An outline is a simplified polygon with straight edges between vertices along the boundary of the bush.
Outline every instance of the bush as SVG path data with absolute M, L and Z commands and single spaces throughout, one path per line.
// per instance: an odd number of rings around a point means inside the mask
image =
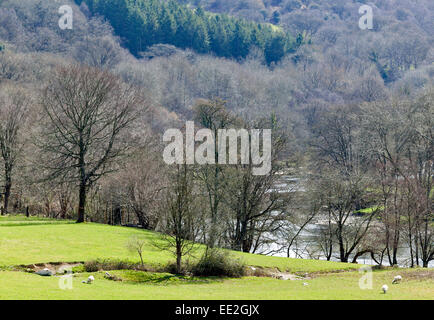
M 191 266 L 186 263 L 183 263 L 181 266 L 181 272 L 178 272 L 176 262 L 170 262 L 161 270 L 163 271 L 172 274 L 177 275 L 175 274 L 187 275 L 191 272 L 188 271 L 191 269 Z
M 101 270 L 109 271 L 110 270 L 114 270 L 137 269 L 141 269 L 141 266 L 136 263 L 130 262 L 130 261 L 110 259 L 97 259 L 99 260 L 94 260 L 86 262 L 85 261 L 84 268 L 86 272 L 95 272 Z
M 208 249 L 197 264 L 192 268 L 192 273 L 196 276 L 218 276 L 237 277 L 241 277 L 245 275 L 246 267 L 244 263 L 239 259 L 232 258 L 228 253 L 220 249 Z

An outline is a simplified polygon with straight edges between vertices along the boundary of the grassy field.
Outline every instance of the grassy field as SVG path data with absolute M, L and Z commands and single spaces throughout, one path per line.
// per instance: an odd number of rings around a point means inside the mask
M 95 283 L 88 285 L 80 282 L 90 275 L 86 273 L 73 274 L 73 290 L 62 290 L 59 286 L 60 277 L 42 277 L 35 274 L 14 270 L 13 266 L 38 263 L 86 261 L 102 258 L 126 259 L 138 262 L 138 257 L 127 250 L 124 245 L 132 235 L 139 235 L 148 241 L 143 254 L 145 263 L 156 266 L 165 264 L 173 259 L 170 253 L 158 250 L 152 243 L 160 241 L 159 235 L 149 231 L 95 224 L 75 224 L 68 221 L 63 222 L 44 219 L 17 217 L 0 217 L 0 267 L 0 299 L 434 299 L 434 271 L 425 269 L 409 270 L 391 270 L 373 271 L 373 290 L 360 290 L 358 281 L 362 275 L 357 271 L 360 265 L 311 260 L 292 259 L 237 253 L 231 254 L 241 257 L 248 265 L 276 269 L 293 273 L 308 273 L 313 279 L 299 280 L 279 280 L 267 277 L 245 277 L 240 279 L 184 278 L 162 273 L 147 273 L 135 271 L 109 271 L 125 281 L 113 281 L 104 279 L 102 272 L 91 273 L 96 277 Z M 400 285 L 390 285 L 395 274 L 401 274 L 404 279 Z M 385 282 L 391 288 L 386 295 L 382 294 L 380 288 Z M 196 256 L 200 255 L 202 248 L 198 248 Z

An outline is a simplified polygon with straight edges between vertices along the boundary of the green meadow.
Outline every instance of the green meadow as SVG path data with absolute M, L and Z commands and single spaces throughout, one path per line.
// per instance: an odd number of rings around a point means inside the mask
M 145 264 L 159 268 L 174 260 L 169 252 L 159 250 L 154 244 L 162 240 L 158 233 L 131 228 L 89 223 L 77 224 L 67 221 L 10 216 L 0 218 L 0 299 L 434 299 L 434 269 L 396 269 L 374 270 L 372 274 L 372 289 L 360 290 L 359 279 L 364 275 L 358 272 L 361 265 L 313 260 L 295 259 L 230 252 L 235 257 L 239 257 L 249 266 L 308 276 L 301 280 L 281 280 L 269 277 L 217 278 L 212 277 L 198 278 L 179 276 L 161 272 L 150 272 L 127 270 L 115 270 L 109 272 L 123 281 L 115 281 L 104 278 L 104 271 L 89 273 L 82 271 L 75 272 L 72 277 L 72 289 L 62 290 L 58 283 L 64 280 L 60 276 L 44 277 L 26 271 L 20 266 L 44 263 L 64 263 L 83 262 L 99 259 L 115 259 L 139 262 L 139 256 L 126 250 L 126 243 L 131 236 L 136 235 L 147 239 L 143 254 Z M 199 257 L 203 251 L 203 247 L 199 246 L 189 258 L 192 262 Z M 404 278 L 401 284 L 391 285 L 393 277 L 399 273 Z M 82 283 L 91 273 L 95 278 L 95 282 L 91 284 Z M 386 295 L 381 292 L 382 284 L 388 284 L 389 290 Z

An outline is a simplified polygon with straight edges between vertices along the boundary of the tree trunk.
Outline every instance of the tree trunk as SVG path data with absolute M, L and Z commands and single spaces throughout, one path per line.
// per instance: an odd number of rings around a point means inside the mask
M 78 216 L 77 223 L 81 223 L 84 222 L 85 214 L 86 195 L 86 187 L 84 183 L 82 183 L 80 184 L 79 195 L 79 199 Z
M 117 202 L 114 206 L 113 214 L 114 218 L 113 224 L 116 225 L 121 225 L 122 223 L 122 213 L 120 205 Z
M 177 243 L 176 248 L 176 263 L 177 273 L 180 274 L 182 270 L 181 261 L 182 263 L 182 251 L 181 244 L 179 243 Z
M 10 199 L 11 189 L 12 185 L 10 177 L 8 177 L 7 176 L 5 185 L 4 202 L 4 214 L 6 214 L 8 213 L 9 197 Z
M 338 240 L 339 244 L 340 260 L 342 262 L 348 262 L 348 257 L 346 254 L 343 237 L 342 238 L 343 233 L 343 229 L 341 224 L 339 224 L 338 227 Z

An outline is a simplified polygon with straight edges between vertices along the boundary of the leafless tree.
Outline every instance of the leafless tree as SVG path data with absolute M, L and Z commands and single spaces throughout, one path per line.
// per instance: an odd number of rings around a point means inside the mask
M 160 209 L 162 218 L 160 223 L 158 229 L 163 232 L 163 241 L 154 242 L 158 248 L 172 252 L 176 258 L 176 268 L 178 273 L 182 273 L 182 257 L 190 254 L 195 247 L 195 242 L 198 236 L 199 214 L 195 207 L 195 190 L 192 171 L 189 165 L 177 165 L 170 176 L 169 185 L 165 191 L 165 199 L 162 203 Z
M 47 167 L 50 171 L 50 178 L 55 178 L 66 181 L 73 181 L 78 183 L 79 199 L 77 222 L 83 222 L 85 218 L 86 195 L 90 187 L 100 178 L 115 169 L 116 160 L 129 150 L 128 140 L 124 135 L 128 133 L 128 128 L 137 117 L 137 108 L 143 108 L 142 100 L 132 87 L 126 85 L 113 75 L 93 68 L 76 65 L 58 68 L 42 95 L 41 103 L 44 113 L 42 132 L 44 138 L 40 145 L 45 157 Z
M 281 228 L 286 217 L 286 210 L 289 204 L 290 193 L 286 192 L 281 192 L 275 186 L 278 182 L 280 176 L 276 173 L 282 168 L 278 161 L 286 146 L 286 139 L 278 127 L 277 120 L 273 117 L 266 119 L 252 125 L 256 128 L 271 128 L 273 136 L 272 147 L 271 169 L 268 174 L 256 176 L 252 174 L 252 164 L 241 164 L 225 169 L 223 176 L 224 201 L 230 213 L 227 221 L 231 249 L 247 252 L 258 248 L 262 242 L 264 234 L 276 233 Z
M 223 166 L 219 164 L 206 164 L 201 166 L 197 174 L 198 179 L 201 180 L 205 188 L 209 205 L 209 210 L 210 228 L 206 242 L 209 247 L 214 247 L 219 235 L 222 231 L 219 219 L 221 218 L 224 193 L 223 187 L 224 183 L 224 177 L 222 173 Z M 225 106 L 225 102 L 218 98 L 208 101 L 199 100 L 194 107 L 195 113 L 195 118 L 202 127 L 210 129 L 217 138 L 217 130 L 228 128 L 235 120 L 233 115 L 226 110 Z M 218 159 L 218 152 L 217 139 L 214 139 L 215 145 L 215 159 Z
M 26 124 L 25 124 L 28 113 L 29 99 L 24 91 L 12 85 L 5 85 L 0 88 L 0 155 L 3 163 L 4 183 L 4 200 L 3 204 L 4 212 L 8 212 L 9 201 L 17 162 L 22 154 L 25 139 L 22 131 Z

